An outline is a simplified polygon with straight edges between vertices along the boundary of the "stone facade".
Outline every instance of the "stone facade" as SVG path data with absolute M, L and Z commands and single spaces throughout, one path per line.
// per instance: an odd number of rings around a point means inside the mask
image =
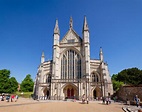
M 124 101 L 129 100 L 130 101 L 134 101 L 134 99 L 135 95 L 139 95 L 138 96 L 142 101 L 142 85 L 136 86 L 125 85 L 124 87 L 123 85 L 117 93 L 117 95 L 119 99 Z
M 70 20 L 70 26 L 68 31 L 62 39 L 61 41 L 60 38 L 60 32 L 58 24 L 58 20 L 56 20 L 56 22 L 53 35 L 53 56 L 52 60 L 48 61 L 45 61 L 44 54 L 42 52 L 41 63 L 39 66 L 34 86 L 34 95 L 40 97 L 40 96 L 44 96 L 49 99 L 62 100 L 66 98 L 73 99 L 71 98 L 81 99 L 82 97 L 83 96 L 88 97 L 91 99 L 99 98 L 103 96 L 107 96 L 108 94 L 112 95 L 113 91 L 111 79 L 109 72 L 107 63 L 104 62 L 102 48 L 100 48 L 100 59 L 90 59 L 90 43 L 89 30 L 86 18 L 85 16 L 84 20 L 82 34 L 82 38 L 74 31 L 73 26 L 73 21 L 71 17 Z

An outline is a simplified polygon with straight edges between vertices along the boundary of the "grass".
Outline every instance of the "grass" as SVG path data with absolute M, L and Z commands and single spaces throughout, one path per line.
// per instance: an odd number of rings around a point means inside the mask
M 20 97 L 27 98 L 31 98 L 31 94 L 33 94 L 33 92 L 17 92 L 13 94 L 16 94 Z

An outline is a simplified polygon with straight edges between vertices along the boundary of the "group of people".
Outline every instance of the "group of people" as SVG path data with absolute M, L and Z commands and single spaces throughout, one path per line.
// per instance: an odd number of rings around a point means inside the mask
M 108 104 L 106 105 L 111 104 L 111 98 L 109 97 L 103 97 L 102 99 L 104 104 Z
M 1 101 L 2 101 L 6 100 L 7 102 L 11 101 L 12 102 L 16 102 L 18 99 L 18 95 L 8 95 L 10 94 L 4 95 L 4 93 L 1 97 Z

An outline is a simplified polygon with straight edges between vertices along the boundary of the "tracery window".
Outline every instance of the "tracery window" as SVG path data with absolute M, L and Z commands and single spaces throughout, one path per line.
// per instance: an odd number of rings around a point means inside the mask
M 43 78 L 43 83 L 46 83 L 47 75 L 44 75 Z
M 95 73 L 93 73 L 92 76 L 92 82 L 99 82 L 99 76 Z
M 79 55 L 76 51 L 72 50 L 67 50 L 69 51 L 66 51 L 63 55 L 61 59 L 61 79 L 76 79 L 81 78 L 81 59 Z
M 50 83 L 51 81 L 51 75 L 49 74 L 47 79 L 47 83 Z
M 51 75 L 49 74 L 47 74 L 43 76 L 43 82 L 41 83 L 50 83 L 51 81 Z

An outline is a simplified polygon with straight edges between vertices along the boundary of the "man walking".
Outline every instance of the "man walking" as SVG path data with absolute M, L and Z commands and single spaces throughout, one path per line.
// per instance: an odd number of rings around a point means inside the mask
M 140 102 L 140 100 L 137 95 L 136 95 L 134 99 L 136 103 L 137 108 L 138 107 Z

